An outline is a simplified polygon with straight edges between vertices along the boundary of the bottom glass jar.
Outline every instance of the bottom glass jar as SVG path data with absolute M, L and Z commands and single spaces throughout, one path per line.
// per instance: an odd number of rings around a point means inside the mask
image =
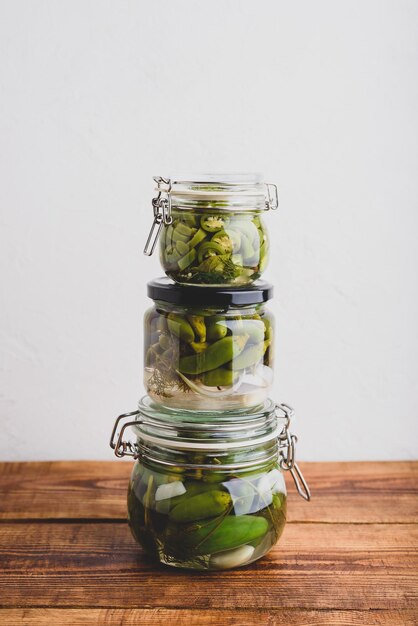
M 206 423 L 200 420 L 186 421 L 180 417 L 178 421 L 167 422 L 163 411 L 157 407 L 152 411 L 149 404 L 146 414 L 138 411 L 120 416 L 115 424 L 111 442 L 117 456 L 131 455 L 137 458 L 130 480 L 128 492 L 128 519 L 133 535 L 149 554 L 162 563 L 177 567 L 204 570 L 228 569 L 249 564 L 266 554 L 277 542 L 283 531 L 286 519 L 286 488 L 282 470 L 289 469 L 295 477 L 300 494 L 309 500 L 309 491 L 294 461 L 294 438 L 288 434 L 289 410 L 285 405 L 275 406 L 270 400 L 253 415 L 239 416 L 240 420 L 211 423 L 206 413 Z M 132 427 L 136 436 L 135 442 L 123 440 L 126 427 Z M 135 420 L 125 422 L 118 434 L 121 421 L 134 416 Z M 304 489 L 297 480 L 297 471 Z

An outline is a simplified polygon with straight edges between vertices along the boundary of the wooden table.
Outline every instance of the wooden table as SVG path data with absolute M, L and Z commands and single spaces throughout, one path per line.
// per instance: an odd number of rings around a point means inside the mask
M 240 570 L 212 573 L 191 573 L 152 564 L 132 539 L 126 521 L 125 495 L 131 464 L 123 462 L 0 463 L 0 623 L 7 626 L 46 625 L 54 626 L 111 624 L 126 625 L 248 626 L 299 625 L 418 625 L 417 593 L 418 587 L 418 463 L 304 463 L 302 468 L 313 492 L 312 503 L 306 503 L 298 497 L 289 479 L 288 523 L 279 545 L 260 561 Z

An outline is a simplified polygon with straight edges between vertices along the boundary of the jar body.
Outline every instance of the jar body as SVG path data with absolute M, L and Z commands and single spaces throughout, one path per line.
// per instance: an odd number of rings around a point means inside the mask
M 277 542 L 284 528 L 286 517 L 286 490 L 283 476 L 277 461 L 261 464 L 255 469 L 222 469 L 222 465 L 190 470 L 179 467 L 168 468 L 142 460 L 135 463 L 128 490 L 128 510 L 129 524 L 134 537 L 152 557 L 165 564 L 177 567 L 205 570 L 228 569 L 246 565 L 265 555 Z M 237 457 L 235 453 L 228 456 L 229 468 Z M 241 459 L 245 457 L 245 452 L 240 452 Z
M 166 274 L 178 283 L 193 285 L 239 286 L 250 284 L 262 274 L 268 262 L 269 244 L 267 232 L 262 217 L 262 211 L 258 209 L 241 211 L 237 210 L 228 211 L 217 208 L 215 201 L 208 206 L 202 204 L 198 207 L 184 209 L 173 206 L 171 214 L 173 223 L 163 226 L 160 238 L 160 259 Z
M 274 320 L 264 303 L 250 306 L 207 307 L 203 308 L 168 305 L 159 301 L 145 313 L 144 328 L 144 384 L 148 394 L 154 401 L 167 407 L 201 411 L 214 411 L 257 406 L 267 399 L 273 379 Z

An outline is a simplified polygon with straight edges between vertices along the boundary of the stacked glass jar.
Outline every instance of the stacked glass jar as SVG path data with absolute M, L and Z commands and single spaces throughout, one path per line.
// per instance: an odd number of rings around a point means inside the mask
M 272 383 L 275 333 L 273 315 L 265 308 L 273 293 L 272 285 L 258 280 L 268 261 L 269 241 L 262 215 L 278 205 L 276 186 L 263 183 L 257 176 L 206 176 L 192 181 L 155 178 L 157 195 L 153 200 L 154 220 L 144 251 L 151 255 L 159 237 L 161 262 L 168 277 L 148 282 L 148 296 L 155 302 L 145 315 L 144 336 L 144 384 L 148 395 L 141 400 L 137 410 L 117 417 L 111 437 L 111 445 L 117 456 L 133 456 L 136 460 L 128 489 L 128 518 L 134 537 L 153 557 L 165 564 L 191 569 L 214 570 L 243 566 L 263 556 L 279 539 L 286 521 L 286 489 L 282 471 L 290 471 L 301 497 L 310 500 L 309 490 L 295 461 L 295 437 L 288 432 L 293 409 L 284 404 L 275 404 L 268 398 Z M 134 439 L 127 437 L 127 428 L 133 429 Z

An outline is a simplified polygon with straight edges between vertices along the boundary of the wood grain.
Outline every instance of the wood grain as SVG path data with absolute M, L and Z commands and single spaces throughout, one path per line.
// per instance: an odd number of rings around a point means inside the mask
M 0 519 L 115 519 L 126 520 L 126 490 L 132 464 L 127 462 L 110 461 L 105 462 L 0 463 Z M 303 463 L 301 466 L 314 494 L 312 500 L 308 505 L 297 496 L 291 479 L 287 477 L 289 492 L 288 522 L 369 523 L 418 523 L 418 462 L 374 462 L 370 463 Z
M 303 470 L 312 487 L 313 499 L 309 505 L 298 498 L 289 480 L 289 523 L 279 544 L 263 559 L 243 569 L 216 573 L 195 573 L 154 565 L 133 541 L 126 523 L 126 487 L 132 464 L 122 462 L 38 463 L 0 464 L 0 625 L 15 626 L 86 626 L 134 624 L 182 626 L 273 626 L 280 624 L 304 626 L 415 626 L 418 622 L 418 463 L 304 463 Z
M 106 607 L 145 608 L 256 609 L 302 608 L 307 609 L 385 609 L 396 610 L 416 608 L 418 593 L 417 525 L 376 525 L 316 524 L 311 526 L 295 523 L 288 526 L 280 544 L 265 557 L 247 568 L 211 574 L 186 572 L 152 564 L 133 541 L 125 524 L 104 523 L 88 524 L 5 524 L 1 525 L 0 548 L 0 606 L 5 607 L 45 606 L 62 607 Z
M 289 626 L 417 626 L 418 615 L 417 611 L 326 611 L 282 610 L 278 611 L 252 610 L 174 610 L 161 608 L 153 609 L 8 609 L 0 610 L 0 624 L 6 626 L 44 626 L 48 625 L 67 626 L 136 626 L 140 624 L 146 626 L 158 626 L 168 624 L 172 626 L 274 626 L 284 625 Z

